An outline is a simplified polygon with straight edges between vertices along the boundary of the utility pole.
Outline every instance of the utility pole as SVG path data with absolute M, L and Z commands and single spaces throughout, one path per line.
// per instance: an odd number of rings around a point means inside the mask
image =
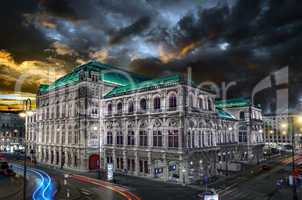
M 27 140 L 26 142 L 27 134 L 27 122 L 28 116 L 32 116 L 31 108 L 32 110 L 31 103 L 31 99 L 27 99 L 23 101 L 23 106 L 24 112 L 20 113 L 20 117 L 25 118 L 25 123 L 24 140 L 24 154 L 23 171 L 23 200 L 26 200 L 26 195 L 27 179 L 26 181 L 27 173 Z

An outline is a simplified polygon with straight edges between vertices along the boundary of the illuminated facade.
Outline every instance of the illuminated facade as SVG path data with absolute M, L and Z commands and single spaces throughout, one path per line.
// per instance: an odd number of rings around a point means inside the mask
M 186 182 L 193 182 L 205 175 L 209 176 L 229 170 L 236 170 L 230 162 L 251 161 L 255 158 L 247 156 L 252 148 L 245 149 L 246 146 L 261 147 L 263 142 L 259 126 L 256 132 L 247 132 L 248 139 L 240 142 L 239 136 L 240 118 L 228 111 L 231 107 L 215 107 L 215 96 L 192 85 L 183 76 L 175 75 L 151 80 L 107 65 L 93 61 L 76 68 L 70 73 L 49 86 L 41 86 L 37 98 L 37 109 L 34 115 L 27 120 L 28 141 L 31 149 L 35 149 L 38 162 L 45 163 L 53 166 L 85 171 L 98 168 L 99 164 L 102 169 L 107 170 L 107 163 L 113 163 L 113 171 L 133 175 L 159 179 L 165 181 Z M 254 108 L 258 119 L 261 123 L 261 110 Z M 98 153 L 102 155 L 99 163 L 98 159 Z
M 0 115 L 0 151 L 3 151 L 12 152 L 16 150 L 23 149 L 24 126 L 24 121 L 23 119 L 19 117 L 18 113 L 10 112 L 1 112 Z
M 298 117 L 297 115 L 289 115 L 286 113 L 286 114 L 270 115 L 266 115 L 263 119 L 264 123 L 265 143 L 269 146 L 277 148 L 281 148 L 285 145 L 291 145 L 292 143 L 292 136 L 288 131 L 288 123 L 294 120 L 289 120 L 289 118 Z M 296 146 L 301 148 L 302 138 L 302 130 L 300 126 L 295 125 L 294 127 L 295 137 Z

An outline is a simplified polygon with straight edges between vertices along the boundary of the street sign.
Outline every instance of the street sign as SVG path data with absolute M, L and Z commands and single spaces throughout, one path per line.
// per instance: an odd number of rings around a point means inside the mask
M 204 200 L 219 200 L 219 198 L 218 194 L 214 194 L 212 195 L 206 195 L 204 196 Z
M 288 179 L 290 187 L 291 186 L 294 184 L 293 180 L 293 176 L 291 175 L 289 175 L 289 179 Z
M 204 184 L 207 184 L 209 182 L 209 178 L 206 174 L 203 178 Z

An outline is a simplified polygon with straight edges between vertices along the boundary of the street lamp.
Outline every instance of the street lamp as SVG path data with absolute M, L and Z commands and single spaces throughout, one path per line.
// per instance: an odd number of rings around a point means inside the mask
M 183 185 L 185 185 L 185 177 L 186 169 L 184 168 L 182 169 L 183 177 Z
M 292 140 L 292 175 L 294 175 L 295 167 L 295 134 L 294 125 L 295 121 L 299 123 L 300 125 L 302 122 L 302 116 L 294 116 L 290 117 L 289 115 L 288 122 L 289 123 L 282 123 L 280 127 L 284 129 L 287 128 L 288 133 L 291 134 Z M 294 176 L 293 178 L 293 200 L 298 200 L 296 185 L 296 181 Z M 282 133 L 284 132 L 287 133 L 284 130 Z
M 23 200 L 26 200 L 26 187 L 27 183 L 26 179 L 27 167 L 27 140 L 26 142 L 27 134 L 27 130 L 26 125 L 27 127 L 27 121 L 26 117 L 28 116 L 32 116 L 33 112 L 31 111 L 32 107 L 31 102 L 32 104 L 31 99 L 27 98 L 29 99 L 24 100 L 23 103 L 23 108 L 24 112 L 19 113 L 19 115 L 21 118 L 25 118 L 25 126 L 24 143 L 24 158 L 23 169 L 24 167 L 23 176 L 23 183 L 24 181 L 23 190 Z
M 21 112 L 20 114 L 19 112 L 19 116 L 22 118 L 25 118 L 26 117 L 26 113 L 25 112 Z

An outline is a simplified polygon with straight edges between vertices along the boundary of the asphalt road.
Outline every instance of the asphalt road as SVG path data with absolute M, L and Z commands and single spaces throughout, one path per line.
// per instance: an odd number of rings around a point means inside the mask
M 98 182 L 98 180 L 92 179 L 85 177 L 76 179 L 74 178 L 67 178 L 67 184 L 64 183 L 64 175 L 65 171 L 58 169 L 49 168 L 49 167 L 33 165 L 28 162 L 28 168 L 27 173 L 28 177 L 27 188 L 27 199 L 40 200 L 67 200 L 67 193 L 69 193 L 69 199 L 88 200 L 95 200 L 93 199 L 102 200 L 141 200 L 135 197 L 137 196 L 126 189 L 128 188 L 123 188 L 113 185 L 109 185 L 105 182 Z M 6 158 L 10 160 L 14 165 L 14 170 L 18 172 L 21 175 L 23 175 L 23 167 L 20 162 L 21 161 L 16 161 L 15 157 L 11 155 L 7 155 Z
M 68 191 L 70 195 L 70 199 L 91 200 L 126 200 L 124 199 L 131 200 L 139 200 L 141 199 L 129 198 L 123 193 L 127 193 L 127 189 L 117 188 L 113 185 L 109 185 L 105 182 L 83 176 L 79 176 L 73 175 L 69 173 L 71 176 L 67 178 L 64 184 L 64 173 L 65 171 L 57 169 L 51 169 L 39 166 L 39 169 L 43 169 L 45 171 L 55 180 L 58 185 L 58 191 L 55 198 L 57 200 L 66 200 Z
M 56 189 L 56 185 L 48 174 L 42 170 L 37 169 L 33 168 L 27 168 L 27 199 L 38 200 L 53 200 L 54 193 Z M 17 173 L 21 175 L 23 175 L 23 169 L 24 169 L 22 165 L 14 164 L 12 164 L 13 170 Z
M 290 157 L 289 159 L 284 159 L 280 162 L 277 161 L 272 164 L 272 169 L 268 171 L 265 171 L 259 174 L 255 175 L 251 174 L 243 177 L 240 177 L 233 181 L 232 183 L 222 190 L 218 191 L 220 195 L 221 200 L 281 200 L 286 200 L 291 199 L 291 195 L 292 195 L 290 187 L 287 186 L 285 181 L 281 188 L 277 187 L 277 180 L 281 179 L 281 178 L 285 180 L 288 176 L 290 172 L 288 165 L 291 161 Z M 297 189 L 300 194 L 299 198 L 302 198 L 301 189 Z

